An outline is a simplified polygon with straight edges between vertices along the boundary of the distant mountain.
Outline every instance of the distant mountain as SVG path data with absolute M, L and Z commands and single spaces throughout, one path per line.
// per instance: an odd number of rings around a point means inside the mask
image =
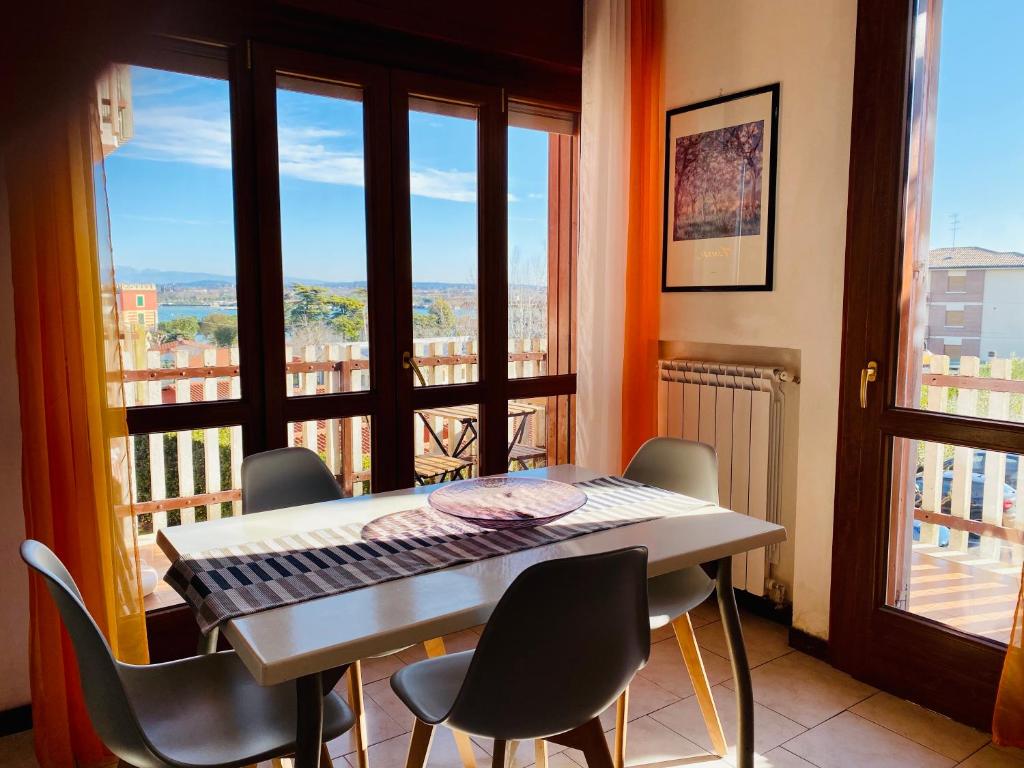
M 116 265 L 116 276 L 119 283 L 153 283 L 157 285 L 177 285 L 188 284 L 197 287 L 215 287 L 227 285 L 234 285 L 234 277 L 209 273 L 138 268 L 126 265 Z
M 119 283 L 151 283 L 161 286 L 177 285 L 198 288 L 212 288 L 235 284 L 234 276 L 215 274 L 211 273 L 139 268 L 126 265 L 116 265 L 116 276 Z M 310 278 L 304 278 L 285 276 L 286 285 L 302 284 L 352 290 L 367 287 L 367 281 L 334 281 Z M 464 283 L 430 282 L 415 282 L 414 287 L 420 290 L 463 290 L 474 286 Z

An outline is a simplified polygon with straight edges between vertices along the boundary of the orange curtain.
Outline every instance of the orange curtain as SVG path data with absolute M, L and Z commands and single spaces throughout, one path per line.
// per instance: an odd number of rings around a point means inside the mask
M 1014 623 L 998 691 L 992 726 L 993 741 L 1002 746 L 1024 747 L 1024 569 L 1022 569 L 1022 583 L 1014 618 Z
M 20 382 L 24 503 L 27 535 L 49 545 L 63 560 L 78 583 L 88 607 L 118 658 L 131 663 L 146 663 L 147 650 L 128 462 L 128 447 L 111 252 L 95 100 L 87 99 L 57 117 L 41 120 L 15 142 L 4 158 L 10 210 L 17 360 Z M 30 580 L 30 670 L 36 751 L 41 768 L 104 765 L 111 760 L 93 731 L 86 713 L 72 647 L 40 579 Z
M 657 433 L 657 385 L 661 252 L 662 117 L 661 102 L 663 61 L 662 54 L 662 0 L 630 0 L 629 24 L 630 156 L 625 298 L 625 341 L 623 353 L 622 393 L 621 463 L 624 467 L 642 443 Z

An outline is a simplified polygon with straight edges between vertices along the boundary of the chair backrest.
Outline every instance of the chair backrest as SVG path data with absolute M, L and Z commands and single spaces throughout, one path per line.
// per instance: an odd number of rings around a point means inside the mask
M 455 728 L 499 739 L 533 739 L 559 734 L 595 718 L 615 700 L 649 658 L 650 636 L 647 597 L 647 550 L 641 546 L 617 551 L 548 561 L 533 565 L 518 576 L 500 600 L 482 634 L 462 686 L 446 721 Z
M 242 508 L 244 514 L 340 499 L 344 494 L 335 477 L 316 453 L 304 447 L 288 447 L 254 454 L 245 458 L 241 464 Z
M 716 504 L 719 502 L 717 457 L 714 449 L 707 444 L 669 437 L 655 437 L 645 442 L 636 452 L 623 474 L 625 478 Z
M 87 610 L 75 582 L 59 558 L 46 546 L 36 540 L 26 540 L 20 547 L 21 556 L 28 566 L 41 575 L 68 631 L 75 651 L 86 706 L 93 726 L 101 740 L 113 753 L 124 761 L 141 768 L 161 764 L 147 744 L 135 714 L 129 702 L 119 671 L 121 664 L 114 659 L 107 641 Z

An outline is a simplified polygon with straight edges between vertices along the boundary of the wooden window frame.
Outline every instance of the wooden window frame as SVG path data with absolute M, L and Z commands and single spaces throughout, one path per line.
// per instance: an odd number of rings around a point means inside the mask
M 128 409 L 128 428 L 135 435 L 241 425 L 243 455 L 286 445 L 289 423 L 367 415 L 373 420 L 371 455 L 374 492 L 413 485 L 412 433 L 395 416 L 426 408 L 473 403 L 480 404 L 480 471 L 486 475 L 507 471 L 506 421 L 508 400 L 548 397 L 550 437 L 557 438 L 555 462 L 571 462 L 574 455 L 575 403 L 575 275 L 578 234 L 579 136 L 549 134 L 548 287 L 549 358 L 546 376 L 508 379 L 507 350 L 507 118 L 505 89 L 492 85 L 444 78 L 272 44 L 210 43 L 160 37 L 125 58 L 132 64 L 195 75 L 225 77 L 230 95 L 236 291 L 238 306 L 240 395 L 239 399 L 135 406 Z M 280 245 L 279 190 L 276 185 L 276 76 L 281 71 L 305 77 L 364 84 L 364 131 L 388 142 L 374 153 L 366 140 L 368 288 L 370 299 L 371 391 L 288 397 L 284 383 L 283 272 Z M 403 91 L 473 103 L 479 111 L 480 161 L 478 238 L 480 373 L 478 382 L 425 388 L 393 385 L 412 372 L 397 371 L 403 349 L 411 343 L 411 279 L 408 249 L 408 217 L 382 215 L 408 203 L 408 175 L 393 171 L 408 164 L 408 138 L 400 136 L 402 120 L 391 119 L 403 105 Z M 151 610 L 151 630 L 165 634 L 150 645 L 155 660 L 174 658 L 194 651 L 195 625 L 184 605 Z M 550 107 L 564 109 L 566 105 L 554 99 Z

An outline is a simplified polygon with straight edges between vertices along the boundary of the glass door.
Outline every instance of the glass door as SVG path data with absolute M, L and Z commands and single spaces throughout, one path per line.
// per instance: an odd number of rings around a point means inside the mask
M 508 420 L 506 331 L 507 315 L 505 120 L 500 89 L 453 82 L 411 73 L 392 74 L 392 144 L 395 169 L 396 261 L 396 339 L 403 368 L 398 391 L 400 434 L 398 469 L 401 480 L 422 485 L 507 470 L 506 424 Z
M 378 436 L 393 434 L 394 410 L 379 406 L 393 396 L 396 367 L 393 350 L 393 265 L 391 229 L 387 70 L 307 53 L 256 45 L 254 52 L 254 79 L 257 121 L 262 293 L 268 445 L 301 445 L 317 452 L 338 478 L 349 496 L 394 487 L 393 448 Z
M 1021 140 L 1011 118 L 1017 104 L 1006 97 L 1024 85 L 1024 74 L 1012 56 L 1014 20 L 1024 21 L 1016 3 L 973 4 L 960 0 L 878 4 L 861 23 L 885 23 L 911 33 L 912 46 L 894 37 L 859 42 L 856 93 L 863 99 L 875 96 L 864 127 L 854 129 L 844 346 L 844 388 L 834 553 L 832 642 L 840 664 L 866 679 L 976 725 L 988 725 L 1001 660 L 1013 621 L 1024 560 L 1024 516 L 1017 510 L 1023 482 L 1017 468 L 1024 445 L 1024 232 L 1019 213 L 1024 197 L 1017 180 L 1024 167 Z M 868 84 L 867 71 L 882 61 L 905 73 L 907 89 L 901 94 Z M 882 165 L 899 157 L 906 174 L 866 170 L 870 161 Z M 889 189 L 870 198 L 857 196 L 880 173 Z

